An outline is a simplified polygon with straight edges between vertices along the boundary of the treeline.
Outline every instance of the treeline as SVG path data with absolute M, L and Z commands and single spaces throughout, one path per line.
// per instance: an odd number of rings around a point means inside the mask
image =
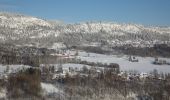
M 83 50 L 87 52 L 97 53 L 102 54 L 122 54 L 131 55 L 142 56 L 146 57 L 144 56 L 157 57 L 157 56 L 160 57 L 158 56 L 163 57 L 170 57 L 170 46 L 166 44 L 156 44 L 152 47 L 133 47 L 133 46 L 129 44 L 130 45 L 118 46 L 113 47 L 109 50 L 106 50 L 102 48 L 104 47 L 95 46 L 97 47 L 89 46 L 73 46 L 70 48 L 76 49 Z
M 0 64 L 20 64 L 29 65 L 34 67 L 38 67 L 41 60 L 41 58 L 43 58 L 47 57 L 47 59 L 50 58 L 50 54 L 55 52 L 55 50 L 51 49 L 43 48 L 29 47 L 23 46 L 25 47 L 18 47 L 11 44 L 0 44 Z
M 14 54 L 16 53 L 11 53 L 13 54 L 10 53 L 6 54 L 0 55 L 0 63 L 3 64 L 8 64 L 6 65 L 14 64 L 18 64 L 29 65 L 33 67 L 38 67 L 39 65 L 39 59 L 38 61 L 39 56 L 18 56 Z
M 96 46 L 73 46 L 69 48 L 73 49 L 71 48 L 76 49 L 83 50 L 87 52 L 97 53 L 102 54 L 108 54 L 112 52 L 110 51 L 104 50 L 100 47 L 98 46 L 94 47 Z
M 158 57 L 156 56 L 166 57 L 170 57 L 170 46 L 169 46 L 166 44 L 156 44 L 152 47 L 145 47 L 141 48 L 139 47 L 125 46 L 117 47 L 113 47 L 113 49 L 120 52 L 121 53 L 123 53 L 129 55 L 145 56 Z

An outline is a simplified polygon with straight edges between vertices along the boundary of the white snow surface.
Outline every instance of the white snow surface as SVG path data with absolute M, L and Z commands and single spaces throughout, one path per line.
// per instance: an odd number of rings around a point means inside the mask
M 63 43 L 59 42 L 61 43 L 54 43 L 51 48 L 51 49 L 55 49 L 56 50 L 66 48 L 66 47 Z
M 111 63 L 115 63 L 119 64 L 120 68 L 120 70 L 125 71 L 129 71 L 134 70 L 140 72 L 148 72 L 146 73 L 153 71 L 155 69 L 159 70 L 158 71 L 158 72 L 169 73 L 170 73 L 170 65 L 156 65 L 152 64 L 155 59 L 152 57 L 137 57 L 139 61 L 140 62 L 132 62 L 128 61 L 128 57 L 130 56 L 124 55 L 120 56 L 112 55 L 108 55 L 92 53 L 80 52 L 79 51 L 79 56 L 77 57 L 83 61 L 94 62 L 109 63 L 107 64 Z M 170 62 L 170 58 L 162 58 L 160 59 L 164 59 L 168 62 Z
M 85 66 L 89 69 L 92 67 L 87 65 L 82 64 L 78 64 L 68 63 L 66 64 L 64 64 L 62 65 L 64 69 L 66 69 L 70 67 L 75 69 L 76 68 L 80 68 L 80 69 L 84 67 L 82 66 Z
M 0 92 L 0 100 L 2 98 L 6 98 L 6 94 L 7 94 L 5 89 L 1 89 Z
M 4 13 L 0 12 L 0 17 L 1 21 L 0 25 L 6 25 L 11 27 L 12 28 L 18 28 L 22 29 L 27 26 L 37 25 L 46 26 L 51 26 L 51 24 L 44 20 L 34 17 L 20 15 L 16 16 L 15 14 L 9 13 Z
M 42 90 L 43 89 L 47 94 L 52 93 L 58 93 L 59 91 L 59 89 L 53 85 L 49 83 L 41 83 Z
M 0 73 L 3 73 L 7 68 L 7 66 L 9 66 L 9 72 L 16 72 L 24 68 L 29 68 L 31 66 L 24 65 L 1 65 L 0 63 Z

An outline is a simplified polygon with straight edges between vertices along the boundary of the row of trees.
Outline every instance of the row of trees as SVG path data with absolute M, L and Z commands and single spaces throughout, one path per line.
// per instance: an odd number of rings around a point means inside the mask
M 158 44 L 154 45 L 154 47 L 142 47 L 144 48 L 137 47 L 127 46 L 113 47 L 113 49 L 120 52 L 128 55 L 132 55 L 145 56 L 154 56 L 152 57 L 159 56 L 166 57 L 170 57 L 170 52 L 169 54 L 170 49 L 170 45 L 169 47 L 167 44 Z

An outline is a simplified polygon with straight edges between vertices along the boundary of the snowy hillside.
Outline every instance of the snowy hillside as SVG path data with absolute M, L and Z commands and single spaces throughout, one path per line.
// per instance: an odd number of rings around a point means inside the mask
M 9 13 L 0 13 L 0 17 L 1 21 L 0 25 L 3 26 L 7 26 L 11 28 L 16 28 L 21 29 L 25 28 L 29 26 L 37 25 L 44 26 L 51 26 L 48 22 L 44 21 L 44 20 L 33 17 L 28 16 L 20 15 Z
M 71 25 L 66 25 L 68 26 L 67 28 L 67 32 L 77 32 L 92 33 L 96 33 L 102 31 L 104 31 L 111 34 L 120 35 L 124 35 L 121 33 L 133 33 L 135 34 L 140 33 L 145 30 L 148 31 L 158 33 L 170 33 L 170 26 L 169 28 L 153 27 L 146 27 L 142 25 L 132 24 L 122 24 L 107 22 L 85 22 L 87 23 L 74 24 L 70 26 Z M 116 32 L 115 31 L 121 32 L 120 33 L 120 34 Z
M 114 45 L 134 44 L 138 46 L 142 45 L 146 46 L 147 45 L 159 43 L 165 43 L 169 44 L 170 38 L 170 27 L 147 27 L 142 25 L 132 24 L 123 24 L 107 22 L 88 22 L 76 24 L 60 24 L 55 21 L 48 21 L 34 17 L 27 16 L 18 14 L 4 13 L 0 13 L 0 40 L 1 42 L 19 44 L 24 45 L 22 44 L 41 46 L 46 46 L 44 47 L 50 46 L 52 47 L 55 43 L 59 42 L 63 42 L 67 45 L 80 45 L 85 44 L 96 43 L 115 46 Z

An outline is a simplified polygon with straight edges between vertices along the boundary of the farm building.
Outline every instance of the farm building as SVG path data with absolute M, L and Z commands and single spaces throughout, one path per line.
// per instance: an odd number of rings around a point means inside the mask
M 130 56 L 129 59 L 130 62 L 138 62 L 139 60 L 134 56 Z
M 166 60 L 163 59 L 155 58 L 155 61 L 152 63 L 159 65 L 168 64 Z

